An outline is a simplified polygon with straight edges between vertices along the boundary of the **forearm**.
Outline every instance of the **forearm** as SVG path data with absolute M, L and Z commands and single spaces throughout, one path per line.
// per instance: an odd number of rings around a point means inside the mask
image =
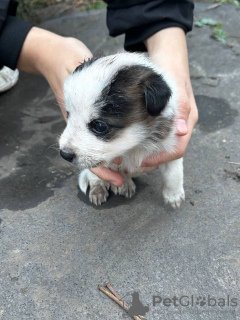
M 181 76 L 190 80 L 189 73 L 188 58 L 188 54 L 186 38 L 185 33 L 182 28 L 176 27 L 172 27 L 161 30 L 149 38 L 145 40 L 145 44 L 147 48 L 151 60 L 159 65 L 160 64 L 163 69 L 165 68 L 168 73 L 172 74 L 176 74 L 176 72 Z

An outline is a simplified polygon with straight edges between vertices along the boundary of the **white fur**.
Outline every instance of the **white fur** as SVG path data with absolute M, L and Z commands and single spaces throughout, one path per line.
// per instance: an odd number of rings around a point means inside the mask
M 104 141 L 99 139 L 88 130 L 87 124 L 98 117 L 98 108 L 92 107 L 116 72 L 124 66 L 139 65 L 149 67 L 162 76 L 171 89 L 172 95 L 167 106 L 162 112 L 162 116 L 169 118 L 177 115 L 177 93 L 175 85 L 169 77 L 159 68 L 150 62 L 148 58 L 142 54 L 130 53 L 122 53 L 101 58 L 97 60 L 91 65 L 85 68 L 80 72 L 74 73 L 68 77 L 64 84 L 65 104 L 66 110 L 70 112 L 70 116 L 66 128 L 61 136 L 59 143 L 61 149 L 66 151 L 73 150 L 76 155 L 76 159 L 75 164 L 80 168 L 84 169 L 79 177 L 79 187 L 85 194 L 89 185 L 90 187 L 90 200 L 97 205 L 107 201 L 109 186 L 116 193 L 130 197 L 135 193 L 135 186 L 131 178 L 142 172 L 140 167 L 142 160 L 153 153 L 166 152 L 174 152 L 174 148 L 176 144 L 176 134 L 174 126 L 168 136 L 159 143 L 146 143 L 146 129 L 143 124 L 137 123 L 133 124 L 124 130 L 120 136 L 111 141 Z M 183 171 L 182 158 L 160 166 L 164 184 L 163 190 L 163 194 L 165 202 L 169 202 L 173 207 L 178 207 L 184 198 L 183 181 Z M 103 181 L 85 168 L 93 167 L 99 163 L 122 173 L 124 177 L 124 183 L 122 187 L 118 188 Z M 117 166 L 111 163 L 114 158 L 119 156 L 123 159 L 121 165 Z

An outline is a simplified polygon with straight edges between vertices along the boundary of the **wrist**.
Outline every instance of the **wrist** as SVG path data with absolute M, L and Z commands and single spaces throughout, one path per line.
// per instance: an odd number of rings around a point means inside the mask
M 24 42 L 19 58 L 17 67 L 21 70 L 30 73 L 46 76 L 47 70 L 51 67 L 50 62 L 48 57 L 54 56 L 56 53 L 58 45 L 61 41 L 62 37 L 55 34 L 46 30 L 35 27 L 33 27 L 28 34 Z
M 184 32 L 182 28 L 178 27 L 168 27 L 170 28 L 165 28 L 157 32 L 145 40 L 145 44 L 147 48 L 148 51 L 153 52 L 157 52 L 160 48 L 162 49 L 167 48 L 165 49 L 171 48 L 177 45 L 178 47 L 180 42 L 184 43 L 186 39 L 185 33 Z
M 186 74 L 189 78 L 188 54 L 186 38 L 185 33 L 182 28 L 178 27 L 171 27 L 159 31 L 152 36 L 145 40 L 145 44 L 148 51 L 149 56 L 152 61 L 160 66 L 164 69 L 169 73 L 178 73 L 180 77 L 181 75 L 186 78 Z

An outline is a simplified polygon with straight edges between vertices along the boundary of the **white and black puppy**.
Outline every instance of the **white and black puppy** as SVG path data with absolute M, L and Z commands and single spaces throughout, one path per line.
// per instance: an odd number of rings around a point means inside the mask
M 63 158 L 84 170 L 80 173 L 79 180 L 80 189 L 85 193 L 90 188 L 89 195 L 90 201 L 97 205 L 107 201 L 109 188 L 116 194 L 131 197 L 135 192 L 136 188 L 132 178 L 142 173 L 141 163 L 144 158 L 155 153 L 164 152 L 173 152 L 177 141 L 174 120 L 177 113 L 177 93 L 174 85 L 164 72 L 152 63 L 143 54 L 131 53 L 120 53 L 118 54 L 89 60 L 78 67 L 73 74 L 68 77 L 64 84 L 65 106 L 68 116 L 67 125 L 60 138 L 60 153 Z M 183 160 L 179 159 L 159 166 L 163 181 L 163 196 L 166 203 L 170 203 L 174 207 L 179 207 L 185 196 L 183 186 Z M 122 187 L 117 187 L 102 180 L 92 173 L 89 169 L 101 165 L 105 166 L 121 173 L 125 179 Z M 116 165 L 111 162 L 116 157 L 122 157 L 122 165 Z

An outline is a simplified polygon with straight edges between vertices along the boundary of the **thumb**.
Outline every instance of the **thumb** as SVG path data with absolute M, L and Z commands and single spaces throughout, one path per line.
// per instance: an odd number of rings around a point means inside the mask
M 190 112 L 191 109 L 189 100 L 188 99 L 184 99 L 180 101 L 179 106 L 178 115 L 176 119 L 175 120 L 176 127 L 177 129 L 177 135 L 182 136 L 186 135 L 188 132 L 188 119 Z
M 123 183 L 123 178 L 120 173 L 114 171 L 110 169 L 103 166 L 98 166 L 100 167 L 91 168 L 90 170 L 101 179 L 103 180 L 111 183 L 118 187 L 119 185 L 120 187 Z

